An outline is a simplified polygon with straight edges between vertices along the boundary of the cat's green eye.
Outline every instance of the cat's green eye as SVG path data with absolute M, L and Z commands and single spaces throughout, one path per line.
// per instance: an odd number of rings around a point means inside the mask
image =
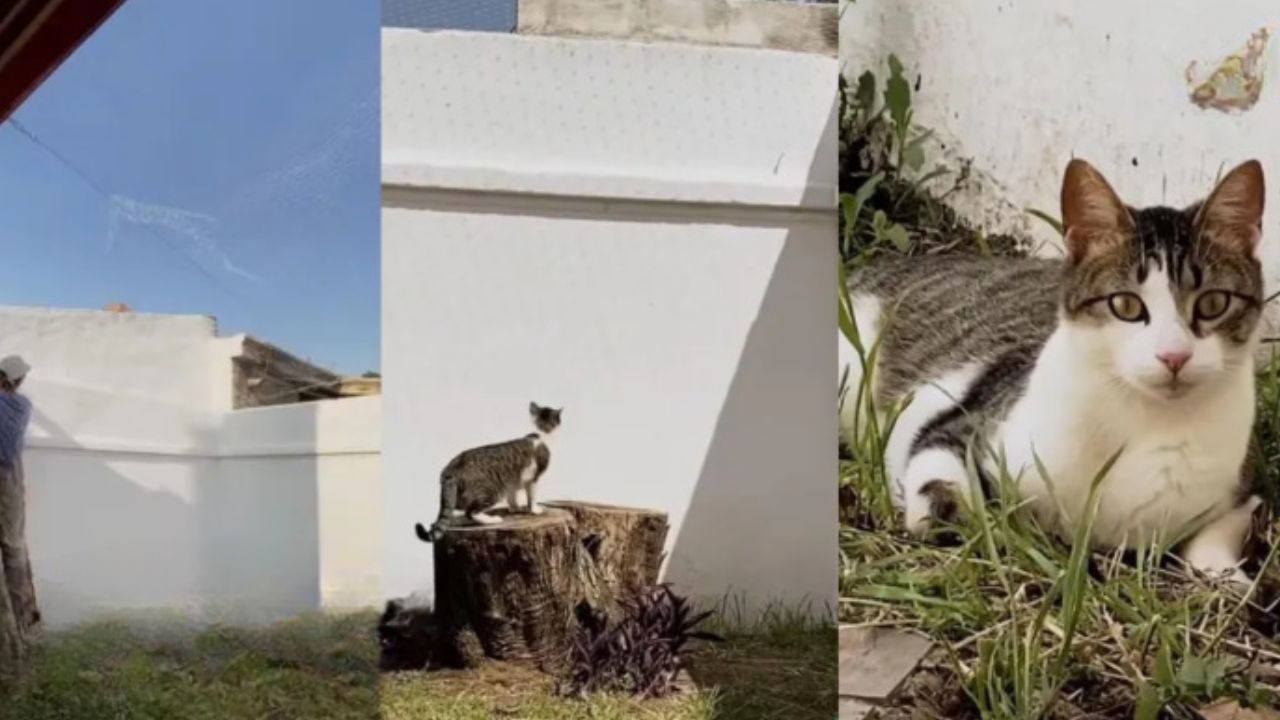
M 1203 320 L 1213 320 L 1223 315 L 1229 309 L 1231 302 L 1231 297 L 1226 291 L 1213 290 L 1202 294 L 1196 299 L 1194 310 L 1196 319 Z
M 1108 299 L 1108 305 L 1113 314 L 1119 319 L 1126 322 L 1135 322 L 1144 321 L 1147 317 L 1147 312 L 1145 306 L 1139 297 L 1132 293 L 1118 293 L 1111 295 Z

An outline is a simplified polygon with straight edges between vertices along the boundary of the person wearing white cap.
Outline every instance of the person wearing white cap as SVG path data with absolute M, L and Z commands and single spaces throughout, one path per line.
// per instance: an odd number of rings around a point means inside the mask
M 17 392 L 31 368 L 20 356 L 12 355 L 0 359 L 0 554 L 10 601 L 20 633 L 28 634 L 39 621 L 28 549 L 25 539 L 25 486 L 21 454 L 32 410 L 31 400 Z

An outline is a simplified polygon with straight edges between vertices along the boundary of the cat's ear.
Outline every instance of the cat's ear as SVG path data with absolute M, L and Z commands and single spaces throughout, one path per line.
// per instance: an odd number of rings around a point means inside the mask
M 539 406 L 536 403 L 531 401 L 529 405 L 529 413 L 535 416 L 539 414 L 540 410 Z
M 1128 209 L 1100 172 L 1083 160 L 1072 159 L 1065 170 L 1061 194 L 1061 206 L 1065 245 L 1072 261 L 1078 263 L 1093 252 L 1113 247 L 1134 228 L 1133 219 Z
M 1265 185 L 1261 164 L 1256 160 L 1249 160 L 1230 171 L 1218 184 L 1196 213 L 1195 226 L 1200 229 L 1200 236 L 1211 242 L 1227 246 L 1233 250 L 1253 255 L 1261 239 L 1261 224 L 1265 201 Z

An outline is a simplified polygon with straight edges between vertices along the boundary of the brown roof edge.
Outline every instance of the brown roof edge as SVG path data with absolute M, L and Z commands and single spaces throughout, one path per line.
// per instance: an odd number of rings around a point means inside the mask
M 8 120 L 11 114 L 104 22 L 123 4 L 124 0 L 15 0 L 0 18 L 0 122 Z
M 324 381 L 331 382 L 336 385 L 341 378 L 339 374 L 298 357 L 272 344 L 247 334 L 243 335 L 244 356 L 260 361 L 269 361 L 279 364 L 290 365 L 295 377 L 309 377 L 313 382 Z

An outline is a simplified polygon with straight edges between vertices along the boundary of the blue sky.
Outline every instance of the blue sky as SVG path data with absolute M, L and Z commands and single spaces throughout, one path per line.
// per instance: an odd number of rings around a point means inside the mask
M 379 5 L 371 2 L 315 2 L 311 0 L 128 0 L 0 129 L 0 304 L 93 308 L 124 301 L 139 312 L 207 314 L 217 316 L 221 333 L 246 332 L 339 371 L 356 373 L 379 368 Z
M 516 25 L 517 15 L 517 0 L 416 0 L 382 0 L 382 22 L 383 26 L 396 27 L 472 30 L 495 32 L 512 32 Z

